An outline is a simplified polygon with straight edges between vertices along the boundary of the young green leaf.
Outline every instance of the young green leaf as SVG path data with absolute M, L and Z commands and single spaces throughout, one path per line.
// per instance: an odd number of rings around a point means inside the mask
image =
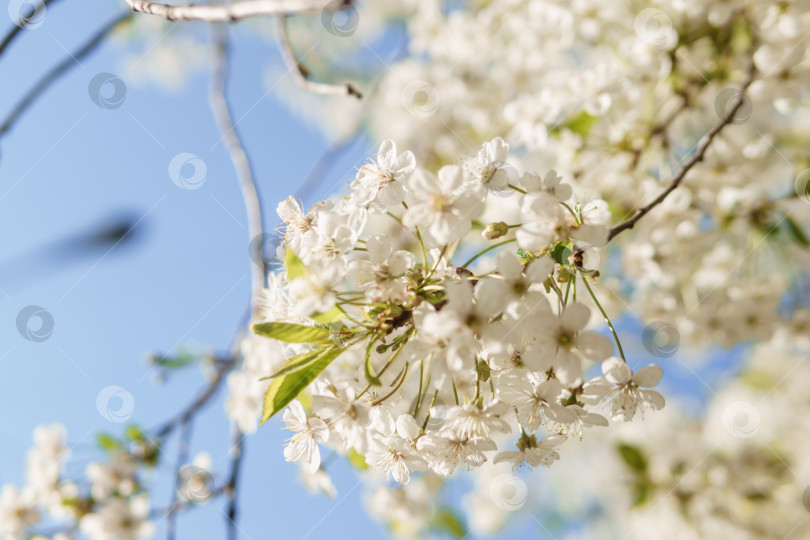
M 567 122 L 566 127 L 572 132 L 580 135 L 583 137 L 587 136 L 587 135 L 595 121 L 596 117 L 591 115 L 584 111 L 574 116 Z
M 430 519 L 430 527 L 437 532 L 448 534 L 454 538 L 461 539 L 467 537 L 467 531 L 462 518 L 458 515 L 454 509 L 447 507 L 440 507 Z
M 285 255 L 285 267 L 287 274 L 288 281 L 291 281 L 297 278 L 304 276 L 306 272 L 306 268 L 304 264 L 300 259 L 295 252 L 288 248 Z
M 799 225 L 789 216 L 786 214 L 782 223 L 784 230 L 795 243 L 804 247 L 810 247 L 810 241 Z
M 618 449 L 623 460 L 630 468 L 638 473 L 642 473 L 646 472 L 648 464 L 646 458 L 636 446 L 625 444 L 619 444 Z
M 322 347 L 314 350 L 305 352 L 288 359 L 279 371 L 269 376 L 261 378 L 260 380 L 274 379 L 274 378 L 303 369 L 315 362 L 324 350 Z
M 273 379 L 265 394 L 261 424 L 265 422 L 285 407 L 291 401 L 328 367 L 330 363 L 342 353 L 344 349 L 328 348 L 321 352 L 316 360 L 303 369 L 277 377 Z
M 121 441 L 109 434 L 101 432 L 97 436 L 97 443 L 100 449 L 107 451 L 115 450 L 121 447 L 122 445 Z
M 277 322 L 270 322 L 268 323 L 257 323 L 252 326 L 253 332 L 260 335 L 289 343 L 305 343 L 322 341 L 329 338 L 331 331 L 327 328 L 300 325 L 291 323 Z
M 330 324 L 341 320 L 345 318 L 347 314 L 338 306 L 336 306 L 327 312 L 323 313 L 318 313 L 314 314 L 311 318 L 317 323 L 322 324 Z
M 369 466 L 364 455 L 361 454 L 354 449 L 351 449 L 347 456 L 349 463 L 356 469 L 362 471 L 368 470 Z
M 381 386 L 382 384 L 378 376 L 373 373 L 372 362 L 372 357 L 371 352 L 376 341 L 376 339 L 372 339 L 369 343 L 365 354 L 364 365 L 364 369 L 366 378 L 369 384 L 376 386 Z

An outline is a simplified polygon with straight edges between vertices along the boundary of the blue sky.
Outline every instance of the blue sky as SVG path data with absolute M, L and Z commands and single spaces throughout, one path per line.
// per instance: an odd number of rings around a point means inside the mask
M 127 80 L 120 63 L 121 49 L 108 44 L 84 60 L 40 99 L 0 141 L 0 394 L 0 483 L 21 481 L 25 453 L 31 442 L 31 429 L 38 424 L 60 422 L 67 426 L 74 456 L 68 472 L 82 477 L 84 465 L 98 456 L 94 435 L 101 430 L 119 434 L 124 425 L 106 420 L 96 409 L 98 392 L 111 385 L 123 386 L 134 398 L 133 420 L 146 429 L 159 424 L 191 399 L 204 382 L 199 370 L 188 369 L 156 387 L 142 358 L 149 352 L 208 348 L 225 353 L 248 300 L 250 263 L 244 210 L 234 173 L 208 107 L 208 71 L 197 72 L 182 91 L 169 94 L 157 88 L 128 85 L 124 105 L 112 111 L 98 107 L 89 97 L 88 86 L 95 75 L 106 71 Z M 363 491 L 354 473 L 337 460 L 331 468 L 339 494 L 336 501 L 310 495 L 296 482 L 297 468 L 283 461 L 281 446 L 284 435 L 275 421 L 248 440 L 241 496 L 243 538 L 385 538 L 384 529 L 365 514 L 361 502 Z M 265 67 L 281 60 L 264 39 L 235 36 L 230 95 L 262 195 L 267 228 L 276 226 L 275 205 L 301 182 L 329 143 L 267 92 Z M 0 59 L 0 118 L 46 70 L 124 8 L 122 2 L 83 0 L 81 17 L 76 2 L 53 2 L 41 27 L 24 31 Z M 42 257 L 56 243 L 124 213 L 137 222 L 131 241 L 66 258 Z M 198 418 L 191 452 L 209 451 L 223 474 L 227 471 L 228 427 L 219 397 Z M 178 538 L 221 538 L 225 520 L 220 501 L 181 516 Z M 197 154 L 207 164 L 207 178 L 198 190 L 184 190 L 172 183 L 167 172 L 170 159 L 182 151 Z M 17 332 L 16 315 L 29 304 L 41 306 L 54 316 L 54 333 L 44 342 L 27 341 Z M 370 150 L 362 139 L 350 147 L 321 185 L 338 186 Z M 168 482 L 175 451 L 170 443 L 155 481 L 158 500 L 167 501 L 171 488 Z M 694 391 L 701 400 L 700 382 L 675 366 L 666 374 L 673 387 Z M 502 537 L 509 538 L 537 530 L 529 524 Z M 306 196 L 310 203 L 329 194 L 323 191 Z M 639 335 L 639 327 L 627 322 L 628 334 Z M 0 15 L 0 29 L 10 26 Z

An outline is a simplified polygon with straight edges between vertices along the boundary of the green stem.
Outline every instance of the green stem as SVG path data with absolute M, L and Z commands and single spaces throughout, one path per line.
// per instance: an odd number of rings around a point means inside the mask
M 618 348 L 621 358 L 626 362 L 626 360 L 621 343 L 613 325 L 608 316 L 596 297 L 588 283 L 586 278 L 583 274 L 583 282 L 606 322 L 613 336 Z
M 492 250 L 498 247 L 506 244 L 517 240 L 513 238 L 498 243 L 488 247 L 481 251 L 476 254 L 462 265 L 460 267 L 465 268 L 479 257 Z
M 578 217 L 576 213 L 569 205 L 564 202 L 560 202 L 560 204 L 566 208 L 571 214 L 574 218 L 577 224 L 580 224 Z
M 438 268 L 439 265 L 447 250 L 447 246 L 443 246 L 440 254 L 432 268 L 431 268 L 425 278 L 425 282 L 429 279 Z
M 519 187 L 512 184 L 508 184 L 508 187 L 514 190 L 523 194 L 527 194 L 527 192 Z
M 569 293 L 572 287 L 572 281 L 573 283 L 576 279 L 574 274 L 570 274 L 565 293 L 563 304 L 567 306 L 569 295 Z
M 381 404 L 397 392 L 403 383 L 406 377 L 409 365 L 407 362 L 404 367 L 402 372 L 401 377 L 395 387 L 389 393 L 382 397 L 374 401 L 371 405 L 374 406 Z
M 427 254 L 424 244 L 422 236 L 419 230 L 418 225 L 415 229 L 416 233 L 420 246 L 422 256 L 423 264 L 423 268 L 427 271 L 429 267 L 428 263 Z
M 414 418 L 418 415 L 421 403 L 423 387 L 424 365 L 424 360 L 420 360 L 420 374 L 419 385 L 414 412 Z
M 429 410 L 433 408 L 437 399 L 438 394 L 438 390 L 439 389 L 435 390 L 434 395 L 431 402 Z M 430 412 L 428 412 L 421 428 L 424 433 L 424 431 L 429 421 L 430 417 Z
M 371 361 L 371 352 L 375 344 L 378 339 L 378 336 L 374 336 L 370 341 L 365 354 L 364 365 L 365 375 L 370 385 L 381 386 L 381 382 L 377 376 L 373 374 L 372 370 Z

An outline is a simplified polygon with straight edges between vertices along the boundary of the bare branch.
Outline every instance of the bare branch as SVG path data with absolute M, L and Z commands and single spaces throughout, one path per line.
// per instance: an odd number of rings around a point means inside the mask
M 286 20 L 286 15 L 281 15 L 275 18 L 276 30 L 279 40 L 280 50 L 285 63 L 293 75 L 299 87 L 307 91 L 323 94 L 332 95 L 343 95 L 354 96 L 359 99 L 362 98 L 362 93 L 352 83 L 340 84 L 331 84 L 311 81 L 308 77 L 308 71 L 296 57 L 291 43 L 287 29 Z
M 0 42 L 0 56 L 17 35 L 18 35 L 20 31 L 24 29 L 24 25 L 19 24 L 15 24 L 4 38 Z M 54 0 L 41 0 L 41 2 L 36 4 L 34 10 L 27 18 L 30 19 L 34 18 Z
M 256 247 L 256 259 L 252 268 L 251 314 L 256 314 L 259 303 L 259 293 L 264 289 L 267 270 L 263 250 L 263 222 L 261 205 L 250 162 L 236 128 L 233 123 L 231 109 L 226 95 L 228 74 L 228 44 L 226 27 L 214 24 L 213 29 L 215 44 L 216 66 L 210 89 L 210 103 L 217 125 L 226 145 L 238 179 L 247 214 L 249 239 Z
M 349 3 L 338 0 L 245 0 L 223 5 L 198 5 L 194 4 L 180 5 L 173 5 L 143 0 L 125 0 L 133 11 L 160 16 L 172 21 L 185 21 L 196 20 L 210 22 L 228 22 L 263 15 L 297 14 L 316 13 L 324 10 L 335 11 Z
M 307 174 L 304 180 L 295 191 L 294 196 L 297 199 L 304 199 L 307 195 L 311 195 L 316 193 L 331 169 L 348 148 L 357 141 L 359 133 L 359 124 L 356 129 L 348 135 L 336 141 L 325 150 L 318 159 Z
M 231 469 L 229 479 L 225 489 L 228 499 L 228 508 L 226 514 L 228 521 L 227 525 L 228 529 L 228 540 L 238 540 L 238 527 L 237 523 L 238 515 L 238 488 L 239 475 L 242 463 L 244 450 L 244 435 L 235 424 L 233 430 L 233 444 L 231 450 L 232 457 L 231 462 Z
M 733 104 L 722 121 L 703 136 L 700 140 L 695 154 L 686 163 L 681 166 L 668 186 L 651 202 L 635 211 L 632 217 L 611 229 L 608 238 L 609 242 L 624 230 L 632 229 L 639 220 L 651 210 L 665 200 L 667 196 L 681 184 L 687 174 L 693 167 L 704 159 L 707 150 L 716 136 L 727 126 L 732 123 L 737 113 L 743 105 L 745 98 L 745 93 L 753 81 L 756 69 L 751 61 L 746 78 L 735 95 Z
M 133 14 L 129 12 L 124 12 L 99 30 L 96 34 L 74 53 L 55 66 L 32 87 L 21 101 L 15 105 L 0 125 L 0 137 L 9 131 L 18 119 L 50 86 L 75 65 L 100 45 L 104 40 L 117 26 L 130 18 Z
M 190 443 L 193 429 L 193 423 L 190 419 L 182 425 L 180 437 L 178 442 L 177 459 L 174 468 L 175 479 L 171 495 L 171 506 L 174 507 L 178 502 L 178 498 L 181 487 L 181 470 L 188 460 Z M 176 512 L 167 513 L 167 540 L 176 540 Z
M 158 439 L 162 439 L 169 435 L 174 429 L 189 422 L 198 411 L 214 396 L 224 380 L 226 374 L 235 366 L 236 358 L 232 357 L 222 362 L 218 362 L 216 371 L 213 378 L 210 382 L 197 397 L 184 409 L 174 417 L 167 421 L 160 427 L 154 431 L 154 437 Z

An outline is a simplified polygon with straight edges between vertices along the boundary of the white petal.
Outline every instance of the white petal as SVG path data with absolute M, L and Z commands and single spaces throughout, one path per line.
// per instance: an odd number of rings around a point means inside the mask
M 382 142 L 378 152 L 377 159 L 378 163 L 382 168 L 390 170 L 396 160 L 397 154 L 397 150 L 396 145 L 393 140 L 387 139 Z
M 369 238 L 366 243 L 366 247 L 370 259 L 375 265 L 379 265 L 385 262 L 389 257 L 391 255 L 392 249 L 390 240 L 384 235 L 377 235 Z
M 593 332 L 582 332 L 578 334 L 576 341 L 576 347 L 588 360 L 595 361 L 601 361 L 611 356 L 613 352 L 613 344 L 610 339 L 600 334 Z
M 488 279 L 478 283 L 475 291 L 476 299 L 476 311 L 481 314 L 488 317 L 496 315 L 503 309 L 508 298 L 508 285 L 500 280 Z
M 542 283 L 553 272 L 554 262 L 550 257 L 542 257 L 533 261 L 527 266 L 526 273 L 527 278 L 533 282 L 538 283 Z
M 414 155 L 410 150 L 399 155 L 396 160 L 392 165 L 390 169 L 393 174 L 400 179 L 399 177 L 408 175 L 414 171 L 416 166 L 416 161 Z
M 633 376 L 633 380 L 638 386 L 649 387 L 653 387 L 658 384 L 663 374 L 662 367 L 655 365 L 649 365 L 638 370 Z
M 420 428 L 413 417 L 408 414 L 403 414 L 398 417 L 396 421 L 397 432 L 399 436 L 408 441 L 413 441 L 419 436 Z
M 632 372 L 625 362 L 621 359 L 616 357 L 610 357 L 602 363 L 602 372 L 607 380 L 614 384 L 625 384 L 631 380 Z
M 560 325 L 565 329 L 572 332 L 575 332 L 584 328 L 587 324 L 590 318 L 590 309 L 586 306 L 580 303 L 572 303 L 567 306 L 564 311 L 561 318 Z

